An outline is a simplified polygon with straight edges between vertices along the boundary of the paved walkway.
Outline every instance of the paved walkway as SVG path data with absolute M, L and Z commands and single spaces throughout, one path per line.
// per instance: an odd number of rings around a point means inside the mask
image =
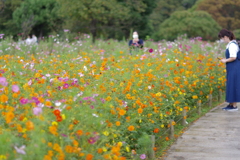
M 184 132 L 182 136 L 180 136 L 167 152 L 167 156 L 163 160 L 240 160 L 240 104 L 238 104 L 239 111 L 224 111 L 220 109 L 226 106 L 227 102 L 216 107 L 209 112 L 191 125 L 188 130 Z

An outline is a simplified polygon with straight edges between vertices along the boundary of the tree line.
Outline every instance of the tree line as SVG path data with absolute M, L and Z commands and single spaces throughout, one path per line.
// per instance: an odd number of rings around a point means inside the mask
M 65 29 L 70 30 L 72 34 L 86 33 L 92 35 L 93 41 L 97 38 L 109 39 L 110 38 L 121 40 L 126 38 L 130 38 L 130 34 L 136 30 L 142 39 L 150 38 L 156 41 L 163 39 L 170 40 L 174 40 L 179 36 L 185 34 L 189 37 L 201 36 L 204 40 L 213 40 L 217 39 L 217 34 L 220 29 L 225 28 L 240 33 L 240 0 L 162 0 L 77 0 L 0 0 L 0 32 L 6 35 L 25 37 L 30 34 L 34 34 L 40 37 L 47 36 L 53 34 L 63 34 Z

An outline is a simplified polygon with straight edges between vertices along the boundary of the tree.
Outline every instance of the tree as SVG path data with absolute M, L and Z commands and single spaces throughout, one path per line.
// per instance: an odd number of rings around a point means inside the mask
M 199 0 L 182 0 L 181 4 L 182 2 L 182 5 L 186 8 L 184 9 L 188 9 L 195 5 L 195 3 Z
M 170 18 L 166 20 L 160 25 L 159 30 L 159 31 L 156 36 L 160 39 L 173 40 L 177 38 L 177 37 L 186 33 L 188 37 L 197 37 L 199 36 L 206 40 L 215 40 L 220 29 L 220 27 L 216 21 L 211 17 L 211 15 L 206 12 L 202 11 L 196 11 L 192 12 L 188 11 L 177 11 L 172 14 Z
M 120 1 L 124 3 L 124 6 L 130 10 L 128 19 L 125 20 L 124 23 L 121 24 L 122 29 L 124 32 L 126 37 L 128 37 L 131 30 L 138 31 L 140 36 L 144 39 L 147 35 L 151 35 L 153 32 L 154 31 L 150 24 L 150 19 L 149 17 L 153 11 L 156 7 L 156 1 L 158 0 L 118 0 L 120 3 Z
M 24 0 L 26 1 L 22 2 L 21 6 L 15 10 L 13 14 L 13 18 L 15 22 L 21 29 L 23 33 L 24 38 L 25 37 L 31 32 L 37 32 L 40 36 L 45 35 L 46 35 L 52 31 L 56 31 L 60 28 L 61 28 L 62 19 L 57 15 L 58 6 L 57 2 L 54 0 Z
M 59 10 L 62 16 L 68 18 L 67 22 L 70 22 L 74 25 L 68 25 L 69 27 L 75 31 L 82 32 L 91 33 L 92 35 L 92 40 L 94 43 L 97 36 L 98 36 L 106 30 L 108 29 L 108 24 L 110 23 L 114 24 L 119 22 L 117 21 L 122 21 L 128 17 L 129 9 L 125 8 L 119 3 L 115 0 L 80 0 L 82 1 L 76 0 L 58 0 L 61 5 L 61 9 Z
M 227 28 L 225 29 L 232 30 L 239 29 L 240 23 L 240 0 L 204 0 L 200 1 L 197 7 L 197 10 L 202 10 L 207 12 L 212 15 L 213 18 L 219 23 L 222 28 Z
M 0 31 L 4 32 L 5 35 L 14 35 L 18 33 L 19 29 L 14 22 L 12 18 L 12 15 L 15 10 L 15 9 L 19 7 L 23 1 L 24 0 L 9 0 L 11 1 L 5 0 L 0 0 Z
M 178 11 L 184 10 L 184 8 L 181 3 L 181 0 L 167 0 L 169 1 L 163 0 L 158 0 L 156 6 L 156 7 L 153 11 L 151 15 L 149 16 L 150 22 L 155 32 L 156 31 L 157 31 L 159 27 L 160 24 L 164 21 L 170 17 L 173 12 Z

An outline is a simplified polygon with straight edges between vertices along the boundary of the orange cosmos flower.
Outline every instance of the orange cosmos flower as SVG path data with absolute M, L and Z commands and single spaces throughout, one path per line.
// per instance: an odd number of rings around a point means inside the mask
M 120 120 L 119 122 L 118 120 L 116 123 L 116 126 L 120 126 L 121 124 Z
M 54 142 L 53 149 L 54 150 L 58 152 L 61 152 L 62 150 L 59 144 L 55 143 Z
M 158 127 L 157 129 L 156 127 L 153 132 L 156 133 L 160 132 L 159 131 Z
M 130 131 L 133 131 L 135 129 L 134 126 L 133 127 L 132 125 L 128 127 L 129 132 Z
M 74 140 L 73 141 L 73 144 L 76 148 L 79 144 L 78 141 Z
M 119 110 L 119 115 L 123 116 L 124 114 L 125 116 L 126 111 L 122 109 Z
M 8 101 L 8 97 L 4 94 L 3 93 L 0 97 L 0 101 L 3 103 L 6 103 Z
M 28 122 L 27 120 L 26 125 L 27 130 L 33 130 L 34 129 L 34 125 L 33 122 L 29 121 Z
M 143 111 L 143 109 L 141 108 L 140 109 L 139 107 L 138 112 L 140 115 Z
M 130 117 L 129 115 L 128 117 L 126 117 L 127 122 L 129 122 L 131 118 Z
M 52 105 L 53 104 L 49 101 L 46 101 L 45 103 L 46 107 L 47 105 L 48 107 Z
M 14 115 L 12 112 L 7 112 L 6 114 L 5 121 L 6 119 L 6 123 L 10 123 L 15 116 Z
M 100 148 L 96 151 L 100 154 L 104 151 L 102 150 L 104 149 Z
M 52 160 L 51 156 L 47 155 L 45 155 L 44 158 L 44 160 Z
M 82 130 L 78 130 L 77 132 L 77 136 L 78 134 L 79 136 L 83 135 L 83 131 Z
M 73 147 L 69 145 L 65 146 L 65 151 L 68 153 L 72 153 L 73 151 Z
M 86 159 L 87 160 L 92 160 L 94 156 L 91 154 L 87 154 Z
M 57 109 L 53 111 L 54 115 L 56 116 L 60 116 L 61 113 L 59 109 L 58 111 Z
M 50 133 L 52 133 L 54 135 L 58 135 L 57 130 L 57 126 L 55 125 L 51 126 L 49 128 Z
M 58 122 L 61 122 L 63 119 L 61 115 L 58 115 L 56 118 L 57 123 Z

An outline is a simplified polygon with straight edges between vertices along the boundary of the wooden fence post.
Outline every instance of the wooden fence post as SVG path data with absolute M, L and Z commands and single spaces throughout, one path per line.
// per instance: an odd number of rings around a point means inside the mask
M 202 111 L 201 113 L 201 101 L 200 99 L 197 103 L 197 107 L 198 109 L 197 110 L 199 115 L 201 115 Z
M 187 124 L 186 119 L 186 109 L 183 108 L 182 115 L 183 116 L 182 121 L 182 125 L 185 126 Z
M 222 100 L 222 90 L 221 89 L 219 90 L 218 101 L 221 102 Z
M 174 137 L 174 127 L 173 122 L 175 121 L 171 120 L 170 121 L 170 137 L 169 135 L 170 139 L 173 139 Z
M 209 107 L 212 107 L 212 94 L 210 94 L 209 97 Z
M 154 149 L 155 145 L 155 135 L 150 135 L 151 143 L 152 141 L 151 150 L 149 152 L 149 158 L 153 160 L 155 160 L 155 153 Z

